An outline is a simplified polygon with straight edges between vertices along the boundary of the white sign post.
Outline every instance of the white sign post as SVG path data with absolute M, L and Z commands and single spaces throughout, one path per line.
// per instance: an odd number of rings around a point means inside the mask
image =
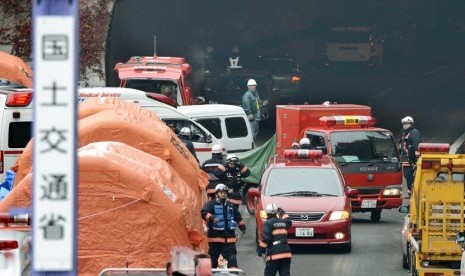
M 39 12 L 48 9 L 39 6 L 57 5 L 60 1 L 35 0 L 34 5 L 34 16 L 33 20 L 34 32 L 33 38 L 34 44 L 34 88 L 33 167 L 33 275 L 48 274 L 45 272 L 64 272 L 52 275 L 76 275 L 76 233 L 77 226 L 76 219 L 77 207 L 76 154 L 76 111 L 77 51 L 77 31 L 78 17 L 74 14 L 69 14 L 69 10 L 74 8 L 78 9 L 78 4 L 71 1 L 61 1 L 62 7 L 68 7 L 68 12 L 47 14 Z

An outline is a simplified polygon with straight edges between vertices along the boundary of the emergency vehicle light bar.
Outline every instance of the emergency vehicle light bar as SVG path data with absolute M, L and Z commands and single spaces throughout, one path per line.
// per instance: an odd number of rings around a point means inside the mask
M 319 119 L 321 125 L 326 127 L 341 126 L 347 126 L 351 127 L 356 126 L 374 126 L 376 122 L 375 118 L 371 116 L 366 116 L 357 115 L 353 116 L 324 116 Z
M 18 247 L 18 242 L 15 240 L 4 240 L 0 241 L 0 251 L 10 250 L 17 249 Z
M 28 214 L 12 215 L 8 213 L 0 213 L 0 224 L 21 223 L 30 225 L 30 217 Z
M 420 143 L 418 147 L 419 152 L 422 153 L 428 152 L 429 153 L 449 153 L 450 147 L 450 145 L 446 143 Z
M 7 99 L 5 105 L 9 107 L 22 107 L 27 106 L 31 103 L 32 99 L 32 92 L 30 91 L 28 92 L 14 92 L 8 93 Z
M 134 70 L 137 71 L 166 71 L 167 69 L 166 67 L 160 66 L 134 66 Z
M 323 154 L 324 153 L 320 150 L 311 150 L 303 149 L 299 149 L 297 150 L 284 150 L 284 157 L 287 159 L 295 158 L 304 159 L 311 159 L 322 158 Z

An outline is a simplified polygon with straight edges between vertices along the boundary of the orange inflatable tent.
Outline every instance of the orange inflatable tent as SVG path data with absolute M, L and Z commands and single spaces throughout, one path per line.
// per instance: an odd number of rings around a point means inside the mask
M 8 54 L 4 52 L 0 51 L 0 79 L 6 79 L 14 83 L 20 84 L 28 88 L 32 88 L 32 70 L 23 60 L 18 57 Z
M 169 259 L 170 249 L 175 246 L 187 246 L 195 249 L 206 250 L 207 246 L 204 237 L 199 205 L 197 203 L 200 199 L 171 166 L 159 158 L 141 151 L 122 143 L 112 142 L 91 143 L 78 150 L 79 169 L 78 252 L 79 275 L 97 275 L 102 269 L 110 267 L 146 267 L 164 267 Z M 31 207 L 31 173 L 24 178 L 0 204 L 0 212 L 6 212 L 12 207 Z
M 204 194 L 203 191 L 208 184 L 208 175 L 200 169 L 199 165 L 195 159 L 175 134 L 152 112 L 146 109 L 143 109 L 136 105 L 122 101 L 117 98 L 105 98 L 101 99 L 92 99 L 80 104 L 78 118 L 79 146 L 81 147 L 93 142 L 104 141 L 116 141 L 125 143 L 143 151 L 159 157 L 170 163 L 171 165 L 193 190 L 200 196 Z M 32 142 L 29 142 L 17 163 L 15 185 L 26 175 L 30 172 L 32 160 Z

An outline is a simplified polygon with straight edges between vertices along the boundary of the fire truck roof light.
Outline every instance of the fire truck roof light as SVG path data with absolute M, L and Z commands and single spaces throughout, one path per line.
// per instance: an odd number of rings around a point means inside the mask
M 145 66 L 141 65 L 143 66 L 134 66 L 134 70 L 139 71 L 166 71 L 167 69 L 166 67 L 160 66 Z
M 313 159 L 322 158 L 323 154 L 324 153 L 320 150 L 311 150 L 303 149 L 300 149 L 296 150 L 285 150 L 284 153 L 284 157 L 287 159 L 297 158 L 302 159 Z
M 420 153 L 426 153 L 424 152 L 433 153 L 448 153 L 450 149 L 450 145 L 446 143 L 420 143 L 418 147 Z
M 32 99 L 32 92 L 30 91 L 28 92 L 12 92 L 8 94 L 6 104 L 4 105 L 11 107 L 22 107 L 27 106 L 31 103 Z
M 10 250 L 17 249 L 18 247 L 18 242 L 15 240 L 4 240 L 0 241 L 0 251 Z
M 376 120 L 374 117 L 370 116 L 355 115 L 351 115 L 349 116 L 326 116 L 320 117 L 319 121 L 322 126 L 330 127 L 339 126 L 345 127 L 362 126 L 374 126 L 376 122 Z

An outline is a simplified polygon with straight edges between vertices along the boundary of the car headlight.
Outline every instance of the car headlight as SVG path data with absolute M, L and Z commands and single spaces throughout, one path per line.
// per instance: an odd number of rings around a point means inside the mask
M 400 196 L 402 193 L 402 187 L 400 186 L 395 186 L 393 187 L 388 187 L 383 191 L 383 195 L 386 196 Z
M 331 221 L 337 220 L 341 220 L 348 219 L 350 214 L 349 211 L 345 211 L 346 210 L 342 211 L 333 211 L 329 219 Z

